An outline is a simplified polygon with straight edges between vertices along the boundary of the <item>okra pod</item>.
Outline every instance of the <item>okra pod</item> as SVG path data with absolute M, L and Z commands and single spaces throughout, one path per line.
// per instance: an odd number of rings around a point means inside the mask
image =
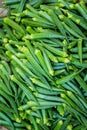
M 75 6 L 76 8 L 83 17 L 87 20 L 87 14 L 84 10 L 80 5 L 78 2 Z
M 25 33 L 22 27 L 15 22 L 11 19 L 7 17 L 8 18 L 4 18 L 4 23 L 10 26 L 21 34 L 24 35 Z
M 56 32 L 51 31 L 48 31 L 40 33 L 36 33 L 29 35 L 28 34 L 23 38 L 31 40 L 37 39 L 48 38 L 55 38 L 64 39 L 66 37 L 64 36 L 63 36 L 60 34 Z
M 78 42 L 78 54 L 80 59 L 80 63 L 82 63 L 82 39 L 79 39 Z

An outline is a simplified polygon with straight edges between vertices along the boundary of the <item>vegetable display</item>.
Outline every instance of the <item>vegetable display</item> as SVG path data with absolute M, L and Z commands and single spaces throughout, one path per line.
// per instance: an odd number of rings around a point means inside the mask
M 3 3 L 6 4 L 7 8 L 11 10 L 8 11 L 8 16 L 0 19 L 0 124 L 8 128 L 8 130 L 87 130 L 87 6 L 86 1 L 82 0 L 78 2 L 75 0 L 28 0 L 4 0 Z

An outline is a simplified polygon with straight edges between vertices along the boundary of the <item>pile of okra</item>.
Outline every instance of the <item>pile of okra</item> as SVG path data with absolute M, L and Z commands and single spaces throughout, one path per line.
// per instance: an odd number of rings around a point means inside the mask
M 8 128 L 8 130 L 87 130 L 87 5 L 86 1 L 82 0 L 78 1 L 74 0 L 14 0 L 12 1 L 8 0 L 4 0 L 3 2 L 8 10 L 8 14 L 5 18 L 0 18 L 0 124 Z

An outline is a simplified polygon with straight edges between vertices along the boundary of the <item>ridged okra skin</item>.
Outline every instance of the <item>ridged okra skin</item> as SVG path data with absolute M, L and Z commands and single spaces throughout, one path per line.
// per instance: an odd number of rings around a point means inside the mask
M 8 130 L 87 130 L 87 7 L 86 3 L 82 0 L 78 4 L 76 0 L 43 0 L 12 0 L 4 0 L 3 3 L 7 5 L 7 8 L 10 7 L 10 13 L 7 17 L 0 19 L 0 124 L 8 128 Z
M 24 31 L 20 25 L 19 25 L 15 22 L 9 18 L 7 17 L 8 18 L 4 18 L 4 23 L 10 26 L 17 31 L 22 35 L 26 34 L 24 32 Z

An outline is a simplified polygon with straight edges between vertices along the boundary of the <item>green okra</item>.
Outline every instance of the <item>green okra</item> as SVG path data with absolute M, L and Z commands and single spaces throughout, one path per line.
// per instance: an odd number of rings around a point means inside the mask
M 87 24 L 85 20 L 80 18 L 75 15 L 70 13 L 69 11 L 68 14 L 68 18 L 69 18 L 77 24 L 79 25 L 86 30 L 87 30 Z
M 62 126 L 61 126 L 60 130 L 65 129 L 66 129 L 67 126 L 70 121 L 72 116 L 70 115 L 68 116 L 67 117 L 65 121 L 64 121 Z
M 74 94 L 72 92 L 68 91 L 67 90 L 67 95 L 70 96 L 70 97 L 79 107 L 80 108 L 84 111 L 85 114 L 86 110 L 82 105 L 82 104 L 78 99 L 75 95 L 74 97 Z
M 15 95 L 16 97 L 18 95 L 16 85 L 14 82 L 10 81 L 10 83 L 9 83 L 11 88 Z
M 87 129 L 87 120 L 86 122 L 87 114 L 87 92 L 86 94 L 87 88 L 87 37 L 86 39 L 87 31 L 87 20 L 86 16 L 87 14 L 86 3 L 83 1 L 77 3 L 77 0 L 40 0 L 22 0 L 17 2 L 17 0 L 4 0 L 4 2 L 7 2 L 6 7 L 11 9 L 7 17 L 1 18 L 0 23 L 0 124 L 6 126 L 10 130 L 35 130 L 50 130 L 48 129 L 56 130 L 60 130 L 67 129 L 65 130 Z
M 66 128 L 66 129 L 70 130 L 74 129 L 73 128 L 72 124 L 69 124 Z
M 66 83 L 62 84 L 62 87 L 67 90 L 71 90 L 69 91 L 76 93 L 78 92 L 74 92 L 76 91 L 70 86 Z
M 69 97 L 64 94 L 61 94 L 61 97 L 67 101 L 67 105 L 69 105 L 77 111 L 78 111 L 84 114 L 84 112 L 77 106 L 78 105 L 74 103 Z
M 5 75 L 6 70 L 4 69 L 3 65 L 1 65 L 1 68 L 2 70 L 0 70 L 0 72 L 1 74 L 0 75 L 1 78 L 3 78 L 1 79 L 2 83 L 6 83 L 2 85 L 4 88 L 5 86 L 7 87 L 6 89 L 7 91 L 9 90 L 11 94 L 12 92 L 8 80 L 9 81 L 10 74 L 8 77 Z M 8 90 L 7 89 L 8 89 Z
M 86 3 L 84 1 L 80 1 L 80 3 L 79 3 L 82 9 L 87 13 Z
M 31 114 L 28 118 L 33 125 L 35 130 L 39 130 L 38 126 L 35 119 Z
M 47 49 L 56 55 L 64 57 L 67 57 L 69 55 L 67 53 L 62 51 L 57 48 L 49 46 L 48 45 L 43 43 L 42 45 Z
M 1 118 L 6 121 L 10 124 L 13 130 L 14 130 L 14 128 L 13 124 L 9 118 L 10 117 L 7 117 L 4 113 L 0 112 L 0 118 Z
M 1 95 L 0 98 L 1 103 L 5 105 L 10 106 L 8 105 L 7 104 L 5 100 Z
M 15 68 L 17 73 L 22 77 L 29 86 L 33 87 L 34 90 L 35 88 L 29 78 L 25 75 L 23 71 L 16 67 L 17 68 Z
M 7 17 L 5 18 L 4 19 L 4 23 L 10 26 L 17 31 L 22 35 L 26 34 L 25 33 L 22 27 L 15 22 L 11 19 Z
M 14 126 L 17 127 L 24 127 L 24 125 L 22 124 L 16 123 L 18 122 L 13 122 Z
M 57 16 L 53 10 L 49 9 L 48 12 L 48 13 L 51 17 L 53 19 L 54 23 L 57 27 L 61 33 L 62 34 L 65 36 L 66 34 L 62 24 Z
M 59 18 L 59 15 L 62 15 L 63 14 L 61 9 L 58 5 L 56 6 L 55 7 L 55 12 Z
M 43 3 L 43 0 L 34 0 L 31 2 L 29 3 L 31 4 L 36 8 L 38 8 L 40 5 L 41 4 Z M 33 4 L 33 2 L 34 2 L 34 3 Z
M 32 12 L 36 14 L 37 14 L 37 10 L 29 4 L 26 4 L 26 8 Z
M 69 63 L 71 61 L 67 58 L 61 57 L 57 57 L 58 61 L 58 62 Z
M 62 43 L 63 45 L 63 51 L 67 53 L 68 49 L 68 42 L 65 38 Z
M 41 10 L 47 11 L 49 8 L 49 6 L 45 5 L 40 5 Z
M 14 54 L 16 54 L 16 52 L 10 44 L 5 44 L 5 48 L 9 51 Z
M 54 70 L 56 70 L 65 69 L 66 67 L 64 63 L 57 63 L 53 65 Z
M 36 101 L 35 97 L 34 96 L 29 88 L 27 90 L 27 86 L 24 85 L 24 84 L 17 80 L 15 76 L 13 75 L 10 76 L 10 77 L 12 81 L 14 81 L 16 84 L 17 82 L 21 89 L 22 89 L 29 100 L 32 99 Z
M 60 92 L 64 92 L 64 90 L 60 89 L 57 90 L 59 91 L 53 90 L 52 91 L 45 88 L 45 89 L 41 87 L 39 87 L 37 86 L 36 88 L 38 92 L 43 94 L 50 95 L 56 95 L 62 93 Z
M 15 54 L 18 58 L 22 59 L 20 58 L 25 58 L 25 55 L 21 53 L 17 53 Z
M 56 62 L 57 64 L 58 60 L 57 57 L 52 54 L 52 53 L 47 50 L 46 51 L 46 52 L 49 58 L 52 62 Z
M 50 96 L 41 94 L 35 93 L 36 97 L 46 100 L 50 101 L 63 102 L 65 101 L 61 98 L 55 96 L 54 98 L 54 96 Z
M 87 85 L 83 79 L 82 79 L 80 75 L 77 75 L 75 78 L 78 83 L 80 84 L 81 88 L 83 88 L 86 92 L 87 90 Z
M 9 5 L 11 9 L 17 9 L 19 4 L 20 3 L 17 3 L 13 4 L 8 4 L 7 6 L 9 9 Z
M 32 20 L 38 22 L 38 21 L 43 24 L 52 25 L 53 25 L 53 24 L 49 22 L 45 19 L 41 17 L 34 13 L 28 11 L 28 10 L 24 10 L 26 11 L 23 11 L 23 15 L 24 14 L 32 18 Z
M 75 86 L 75 84 L 71 82 L 69 82 L 66 84 L 70 86 L 68 87 L 73 90 L 71 91 L 75 90 L 73 91 L 79 94 L 79 97 L 80 95 L 82 99 L 83 97 L 79 88 Z
M 14 1 L 9 0 L 5 0 L 1 3 L 5 4 L 9 5 L 7 4 L 12 4 L 19 3 L 21 1 L 19 0 L 12 0 Z
M 68 46 L 68 49 L 72 50 L 73 48 L 77 43 L 77 41 L 75 41 L 71 42 Z
M 32 20 L 36 22 L 38 22 L 38 21 L 43 24 L 45 24 L 49 26 L 52 26 L 53 24 L 54 23 L 47 22 L 49 21 L 39 18 L 33 17 Z M 54 25 L 54 26 L 55 26 L 56 25 Z
M 63 104 L 61 102 L 61 104 L 57 106 L 57 110 L 61 116 L 64 116 L 65 112 Z
M 31 107 L 32 105 L 32 107 L 37 106 L 35 107 L 44 106 L 42 107 L 47 106 L 52 106 L 60 104 L 57 102 L 52 102 L 48 101 L 50 102 L 46 101 L 38 102 L 40 104 L 37 104 L 37 103 L 33 101 L 29 101 L 27 104 Z
M 51 31 L 48 31 L 40 33 L 36 33 L 29 35 L 28 34 L 23 38 L 31 40 L 37 39 L 48 38 L 55 38 L 64 39 L 65 37 L 60 34 L 56 32 Z
M 15 102 L 12 97 L 7 94 L 2 90 L 0 90 L 0 95 L 4 96 L 5 99 L 7 99 L 11 106 L 14 110 L 17 114 L 18 113 L 17 108 L 15 107 L 17 107 Z M 9 97 L 10 97 L 10 98 L 9 99 Z
M 48 20 L 48 21 L 53 23 L 53 21 L 49 14 L 47 12 L 40 10 L 38 13 L 39 15 Z
M 61 69 L 54 72 L 55 77 L 56 76 L 61 74 L 66 71 L 64 70 L 66 69 Z
M 8 34 L 10 39 L 12 39 L 16 40 L 15 36 L 12 34 L 12 32 L 10 28 L 7 24 L 4 24 L 4 26 L 6 29 L 7 30 L 7 34 Z
M 70 9 L 70 3 L 66 1 L 62 0 L 58 2 L 61 2 L 61 5 L 64 7 L 66 7 L 66 9 Z
M 0 124 L 5 126 L 9 129 L 11 130 L 10 127 L 10 126 L 9 122 L 2 120 L 0 120 Z
M 78 47 L 73 47 L 75 48 L 71 48 L 70 51 L 73 53 L 77 53 L 78 51 Z M 84 55 L 87 51 L 87 47 L 82 47 L 82 51 Z M 78 41 L 79 41 L 79 40 L 78 39 Z
M 63 22 L 62 23 L 63 25 L 66 30 L 74 36 L 78 38 L 79 37 L 81 36 L 77 34 L 73 29 L 68 26 Z
M 1 79 L 0 79 L 0 88 L 1 88 L 1 90 L 2 90 L 9 95 L 12 96 L 12 91 L 8 83 L 8 80 L 6 80 L 6 82 Z M 5 77 L 3 77 L 4 79 Z M 10 90 L 8 91 L 8 90 Z M 4 82 L 5 82 L 5 83 Z M 6 83 L 7 83 L 7 84 Z M 6 85 L 5 84 L 6 84 Z
M 34 49 L 32 44 L 29 40 L 25 40 L 25 44 L 34 58 L 37 62 L 38 61 L 37 58 L 34 53 L 35 49 Z
M 26 0 L 21 0 L 17 8 L 17 13 L 22 13 L 23 9 L 25 5 Z M 21 20 L 20 14 L 18 17 L 17 15 L 15 20 L 18 22 Z
M 27 9 L 23 11 L 23 14 L 29 17 L 35 17 L 39 18 L 39 17 L 36 13 L 32 12 L 31 12 Z
M 43 55 L 45 63 L 49 72 L 49 74 L 53 76 L 54 75 L 54 71 L 52 67 L 51 63 L 45 51 L 43 49 Z
M 75 6 L 75 7 L 83 17 L 87 20 L 87 14 L 84 10 L 80 5 L 78 2 Z
M 4 75 L 6 75 L 9 80 L 9 76 L 11 72 L 10 67 L 11 66 L 7 65 L 9 64 L 4 61 L 1 61 L 0 68 L 2 72 L 3 70 Z
M 87 73 L 84 78 L 84 81 L 87 81 Z
M 43 88 L 50 89 L 50 86 L 44 83 L 39 80 L 34 78 L 30 78 L 33 83 Z
M 29 106 L 28 104 L 24 104 L 26 105 L 19 106 L 18 110 L 21 111 L 26 110 L 30 107 Z M 28 113 L 32 112 L 30 111 L 32 110 L 28 110 Z
M 86 127 L 85 129 L 83 125 L 79 125 L 75 127 L 74 130 L 78 130 L 76 129 L 81 130 L 79 129 L 83 130 L 86 130 Z
M 41 67 L 34 58 L 30 52 L 26 47 L 23 47 L 22 50 L 28 60 L 32 65 L 33 67 L 37 69 L 38 67 L 38 71 L 47 77 L 47 75 L 43 70 Z
M 80 59 L 80 63 L 82 63 L 82 39 L 79 39 L 78 42 L 78 54 Z
M 68 75 L 56 80 L 57 85 L 58 84 L 62 84 L 71 80 L 76 77 L 77 74 L 81 72 L 79 71 L 75 72 L 74 72 L 69 75 Z
M 87 63 L 83 62 L 84 63 L 80 63 L 77 59 L 77 61 L 72 61 L 72 65 L 73 64 L 76 66 L 82 68 L 80 67 L 84 68 L 87 68 Z
M 63 124 L 63 121 L 61 120 L 59 121 L 58 121 L 54 129 L 55 130 L 56 130 L 60 129 Z
M 32 26 L 27 26 L 26 31 L 31 34 L 35 33 L 35 31 L 30 27 Z
M 31 63 L 28 63 L 30 62 L 26 60 L 28 59 L 23 59 L 23 65 L 28 68 L 28 69 L 34 73 L 34 76 L 35 74 L 37 79 L 39 75 L 43 80 L 43 77 L 40 73 L 39 71 L 37 74 L 37 70 L 33 67 Z M 29 77 L 28 73 L 27 76 Z M 30 77 L 31 77 L 31 76 L 30 75 Z
M 29 69 L 25 67 L 22 63 L 17 57 L 13 55 L 11 58 L 17 63 L 20 67 L 30 75 L 34 77 L 36 77 Z
M 24 44 L 24 42 L 15 41 L 13 40 L 9 40 L 9 44 L 18 45 L 23 46 Z
M 21 13 L 22 12 L 25 5 L 26 0 L 21 0 L 17 10 L 18 13 Z
M 46 124 L 48 123 L 47 111 L 44 109 L 42 111 L 43 123 Z
M 59 18 L 63 20 L 63 22 L 64 22 L 69 26 L 76 32 L 81 36 L 85 37 L 84 36 L 84 35 L 77 25 L 70 19 L 67 17 L 63 15 L 59 15 Z M 74 27 L 74 28 L 73 29 L 73 27 Z
M 40 63 L 44 70 L 48 73 L 48 70 L 43 56 L 40 50 L 38 49 L 35 50 L 35 55 L 36 55 Z
M 56 0 L 45 0 L 46 4 L 47 2 L 52 3 L 56 3 L 58 1 Z
M 38 22 L 27 19 L 22 19 L 21 23 L 22 21 L 22 24 L 31 26 L 32 27 L 38 27 L 39 26 L 45 28 L 54 28 L 55 26 L 53 24 L 53 26 L 43 23 L 42 23 L 38 21 Z
M 10 116 L 10 113 L 14 113 L 14 112 L 13 108 L 10 107 L 6 104 L 1 102 L 0 105 L 1 103 L 0 111 L 4 112 L 5 114 L 9 113 Z M 5 109 L 5 113 L 4 111 Z M 9 115 L 8 117 L 10 117 Z M 3 108 L 4 108 L 4 109 L 3 110 Z

